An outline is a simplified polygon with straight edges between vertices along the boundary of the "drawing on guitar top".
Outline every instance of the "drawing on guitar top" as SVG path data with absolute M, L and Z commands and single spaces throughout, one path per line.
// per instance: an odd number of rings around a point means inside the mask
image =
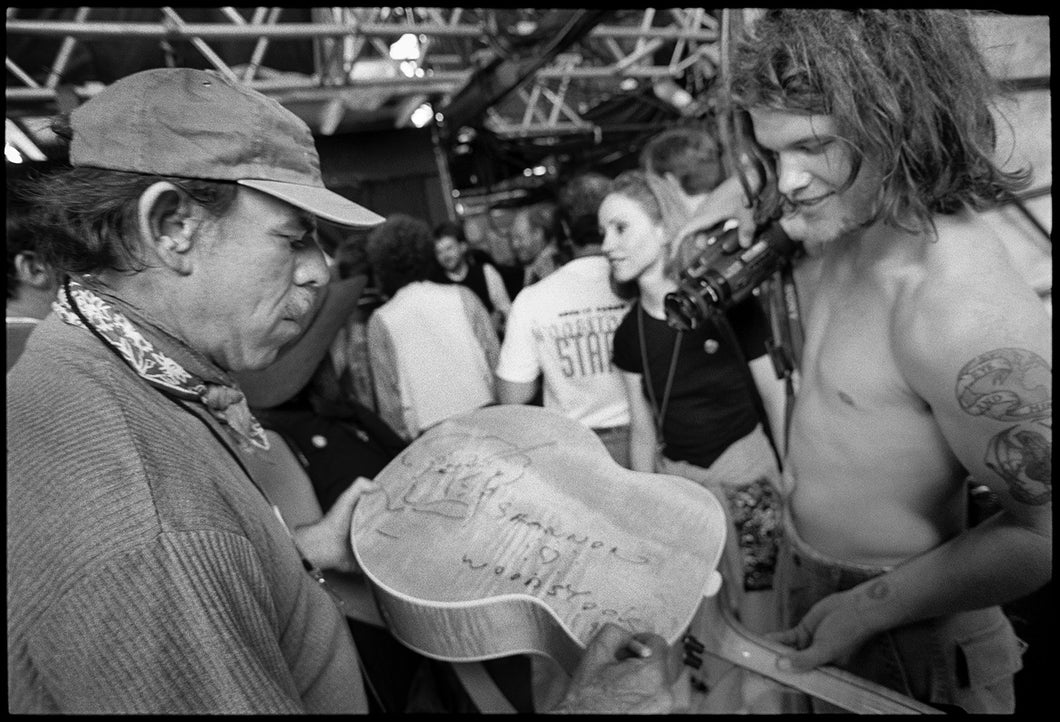
M 522 449 L 500 438 L 483 437 L 472 447 L 470 435 L 458 433 L 425 439 L 425 450 L 429 455 L 425 464 L 404 454 L 399 458 L 402 466 L 409 469 L 412 482 L 401 499 L 401 503 L 417 512 L 432 513 L 468 522 L 476 515 L 482 502 L 495 493 L 500 486 L 517 483 L 532 460 L 527 454 L 531 449 Z M 397 511 L 401 506 L 388 506 L 388 510 Z
M 583 648 L 601 624 L 609 620 L 631 631 L 654 631 L 672 643 L 680 638 L 704 596 L 718 589 L 716 568 L 724 541 L 724 513 L 713 494 L 682 478 L 633 472 L 616 465 L 594 432 L 567 418 L 537 406 L 494 406 L 442 422 L 414 442 L 376 477 L 383 491 L 363 498 L 356 509 L 351 527 L 352 545 L 392 633 L 407 645 L 426 655 L 448 660 L 474 660 L 531 652 L 548 655 L 572 669 Z

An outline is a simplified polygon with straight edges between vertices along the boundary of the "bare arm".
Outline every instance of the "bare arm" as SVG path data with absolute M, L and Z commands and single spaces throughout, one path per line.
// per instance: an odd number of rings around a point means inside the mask
M 527 317 L 527 300 L 530 296 L 526 296 L 511 306 L 506 332 L 495 371 L 498 395 L 498 399 L 501 404 L 528 404 L 533 400 L 539 389 L 542 382 L 542 369 L 538 355 L 539 351 L 534 341 L 532 325 Z
M 331 281 L 324 289 L 316 312 L 303 334 L 283 348 L 275 361 L 263 370 L 241 372 L 234 374 L 251 408 L 272 408 L 292 398 L 306 385 L 319 364 L 326 354 L 337 332 L 354 311 L 367 281 L 367 276 L 358 276 L 350 279 Z
M 483 265 L 483 270 L 490 299 L 492 301 L 494 308 L 506 318 L 510 310 L 511 304 L 511 300 L 501 277 L 499 273 L 493 265 L 487 263 Z
M 374 389 L 380 417 L 403 438 L 407 440 L 414 438 L 413 432 L 406 424 L 405 413 L 401 396 L 398 374 L 398 367 L 392 342 L 385 326 L 378 316 L 373 315 L 369 319 L 367 330 L 367 341 Z
M 488 367 L 492 370 L 496 368 L 500 351 L 500 343 L 488 312 L 482 302 L 471 290 L 464 286 L 455 285 L 460 294 L 474 334 L 478 340 L 485 354 Z
M 656 434 L 652 413 L 647 401 L 644 397 L 641 386 L 641 375 L 622 371 L 621 375 L 627 394 L 630 410 L 630 455 L 631 469 L 635 471 L 655 472 Z
M 497 377 L 498 400 L 500 404 L 529 404 L 533 399 L 538 389 L 540 383 L 539 379 L 534 381 L 525 383 L 509 381 Z

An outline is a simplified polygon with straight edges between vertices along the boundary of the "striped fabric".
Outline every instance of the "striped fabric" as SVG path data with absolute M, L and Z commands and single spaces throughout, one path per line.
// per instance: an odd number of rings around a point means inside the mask
M 305 572 L 290 537 L 269 505 L 206 425 L 225 433 L 205 408 L 183 408 L 144 381 L 85 329 L 64 324 L 53 315 L 39 326 L 7 380 L 8 503 L 7 508 L 8 712 L 121 713 L 220 713 L 365 712 L 367 708 L 355 650 L 345 620 L 328 595 Z

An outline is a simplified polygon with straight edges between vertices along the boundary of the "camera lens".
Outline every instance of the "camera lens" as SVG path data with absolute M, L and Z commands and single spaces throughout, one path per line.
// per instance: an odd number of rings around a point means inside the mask
M 663 301 L 668 325 L 678 330 L 685 331 L 695 330 L 699 325 L 702 319 L 698 306 L 695 302 L 681 291 L 668 293 Z

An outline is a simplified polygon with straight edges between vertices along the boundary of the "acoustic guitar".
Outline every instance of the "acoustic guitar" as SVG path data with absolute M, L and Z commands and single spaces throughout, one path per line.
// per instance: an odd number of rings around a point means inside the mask
M 714 598 L 722 582 L 717 570 L 727 529 L 723 508 L 713 493 L 682 477 L 629 471 L 615 463 L 598 437 L 581 424 L 539 406 L 509 405 L 484 408 L 441 422 L 412 443 L 375 477 L 382 491 L 361 498 L 351 524 L 351 544 L 388 628 L 401 643 L 426 656 L 450 662 L 477 661 L 519 654 L 544 654 L 571 674 L 589 641 L 604 622 L 613 622 L 633 632 L 655 632 L 672 645 L 680 642 L 703 604 L 714 629 L 703 639 L 706 651 L 777 680 L 776 649 L 746 633 Z M 903 697 L 872 683 L 818 671 L 783 675 L 779 681 L 856 711 L 928 711 L 905 705 Z
M 424 655 L 449 661 L 481 660 L 521 653 L 544 653 L 572 672 L 587 642 L 606 620 L 634 631 L 654 631 L 672 644 L 681 638 L 705 594 L 713 594 L 721 586 L 717 568 L 725 537 L 724 512 L 714 494 L 683 478 L 631 472 L 615 463 L 598 437 L 583 425 L 539 406 L 490 406 L 440 423 L 415 441 L 375 477 L 383 491 L 363 498 L 356 508 L 351 526 L 352 545 L 360 565 L 376 593 L 379 609 L 394 636 Z

